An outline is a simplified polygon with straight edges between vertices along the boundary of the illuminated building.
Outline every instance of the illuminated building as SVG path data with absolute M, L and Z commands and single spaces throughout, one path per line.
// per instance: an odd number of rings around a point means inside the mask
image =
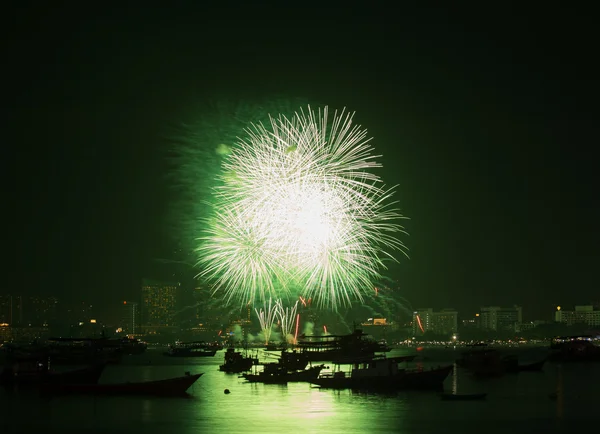
M 413 315 L 412 327 L 414 336 L 418 336 L 423 334 L 429 332 L 439 335 L 448 335 L 456 333 L 458 328 L 458 312 L 453 309 L 443 309 L 440 311 L 436 312 L 431 308 L 422 308 L 414 312 Z
M 480 307 L 480 327 L 483 329 L 498 331 L 518 331 L 518 325 L 522 323 L 522 307 L 514 305 L 516 306 L 506 308 L 494 306 L 484 307 Z
M 136 302 L 127 301 L 123 301 L 121 308 L 121 313 L 120 326 L 123 332 L 127 334 L 135 334 L 139 333 L 139 304 Z
M 19 325 L 23 322 L 23 318 L 22 297 L 20 296 L 4 295 L 0 295 L 0 323 L 4 324 L 8 324 L 12 326 Z
M 568 325 L 581 324 L 585 324 L 589 326 L 600 326 L 600 310 L 595 310 L 593 305 L 584 305 L 582 306 L 575 306 L 575 311 L 568 311 L 562 310 L 559 306 L 555 312 L 555 321 L 567 324 Z
M 5 342 L 7 342 L 11 341 L 12 336 L 11 329 L 12 329 L 7 322 L 0 322 L 0 343 Z M 1 298 L 0 300 L 0 304 L 2 302 Z
M 386 318 L 370 318 L 365 322 L 361 323 L 361 325 L 365 330 L 369 334 L 373 336 L 374 338 L 379 339 L 386 338 L 388 331 L 392 330 L 395 326 L 394 323 L 388 322 Z
M 146 333 L 158 332 L 160 329 L 174 326 L 173 322 L 176 311 L 176 302 L 177 294 L 180 284 L 173 282 L 164 282 L 147 279 L 142 279 L 142 291 L 141 314 L 143 328 Z

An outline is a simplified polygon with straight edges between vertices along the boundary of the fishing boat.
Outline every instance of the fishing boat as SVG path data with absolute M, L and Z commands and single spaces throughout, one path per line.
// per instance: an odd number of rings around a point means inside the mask
M 249 382 L 254 383 L 258 382 L 268 384 L 286 384 L 289 382 L 310 382 L 318 377 L 322 370 L 326 368 L 325 365 L 316 366 L 301 370 L 294 371 L 290 371 L 284 366 L 278 363 L 270 363 L 264 365 L 264 370 L 253 374 L 248 373 L 241 375 Z
M 174 344 L 169 345 L 169 350 L 163 353 L 163 355 L 171 357 L 212 357 L 217 353 L 217 349 L 206 342 L 200 341 L 198 342 L 191 342 L 187 343 L 181 342 L 177 342 Z
M 130 383 L 98 384 L 84 384 L 46 383 L 41 385 L 41 391 L 50 394 L 77 394 L 100 395 L 140 395 L 163 396 L 185 396 L 188 389 L 204 374 L 202 373 L 191 375 L 188 371 L 185 376 L 162 380 Z
M 455 401 L 464 401 L 483 400 L 487 397 L 487 393 L 469 394 L 458 394 L 448 393 L 444 393 L 440 395 L 442 400 Z
M 310 382 L 324 388 L 370 390 L 383 390 L 390 391 L 410 389 L 431 390 L 442 389 L 444 381 L 453 370 L 453 365 L 426 370 L 422 369 L 407 369 L 399 367 L 400 363 L 404 363 L 406 359 L 399 357 L 389 357 L 382 356 L 360 361 L 352 364 L 350 372 L 339 370 L 335 372 L 323 374 Z

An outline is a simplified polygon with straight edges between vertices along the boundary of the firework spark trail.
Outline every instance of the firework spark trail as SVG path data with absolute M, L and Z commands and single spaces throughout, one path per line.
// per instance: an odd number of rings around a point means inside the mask
M 297 313 L 298 301 L 290 308 L 284 308 L 281 299 L 276 301 L 276 305 L 278 308 L 278 315 L 280 320 L 281 326 L 281 330 L 283 342 L 288 342 L 288 338 L 292 336 L 292 332 L 294 325 L 295 318 Z
M 223 290 L 227 299 L 264 301 L 269 296 L 296 298 L 301 295 L 314 298 L 318 305 L 336 308 L 341 304 L 350 304 L 352 298 L 363 299 L 363 294 L 370 294 L 372 282 L 379 277 L 386 258 L 395 259 L 392 253 L 398 251 L 405 254 L 405 247 L 397 236 L 404 230 L 397 222 L 402 216 L 388 202 L 395 191 L 385 188 L 378 176 L 370 171 L 381 166 L 375 159 L 366 131 L 352 124 L 352 114 L 337 111 L 329 123 L 327 108 L 315 112 L 309 108 L 307 112 L 302 110 L 290 119 L 282 116 L 270 120 L 270 130 L 262 124 L 254 125 L 226 158 L 222 166 L 223 173 L 214 193 L 214 216 L 206 221 L 208 227 L 198 249 L 201 276 L 212 279 L 216 291 Z
M 294 345 L 297 345 L 297 340 L 299 328 L 300 318 L 300 314 L 297 314 L 296 317 L 295 329 L 294 338 L 294 342 L 293 340 Z
M 265 344 L 268 344 L 270 340 L 273 325 L 275 321 L 278 310 L 278 304 L 272 305 L 272 301 L 269 297 L 268 304 L 266 301 L 264 307 L 260 309 L 255 309 L 257 315 L 259 320 L 265 341 Z
M 197 247 L 195 240 L 201 235 L 203 219 L 210 217 L 213 182 L 218 182 L 222 161 L 231 151 L 237 139 L 251 123 L 269 122 L 268 113 L 282 113 L 293 114 L 297 106 L 308 104 L 307 100 L 300 98 L 271 97 L 249 101 L 223 99 L 206 99 L 194 109 L 193 117 L 184 123 L 172 133 L 172 145 L 168 156 L 174 170 L 169 179 L 173 189 L 173 201 L 168 211 L 168 221 L 172 227 L 170 232 L 175 235 L 177 243 L 190 253 Z

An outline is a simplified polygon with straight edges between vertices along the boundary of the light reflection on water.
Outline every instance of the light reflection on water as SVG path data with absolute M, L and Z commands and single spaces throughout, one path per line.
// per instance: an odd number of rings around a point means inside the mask
M 577 424 L 587 424 L 594 417 L 595 393 L 594 384 L 600 384 L 600 365 L 566 366 L 559 370 L 555 365 L 547 365 L 544 373 L 523 373 L 485 381 L 476 381 L 460 370 L 446 380 L 445 390 L 460 393 L 488 392 L 488 399 L 484 402 L 449 402 L 440 400 L 438 394 L 430 392 L 404 392 L 389 394 L 371 394 L 348 391 L 321 390 L 306 383 L 291 383 L 286 386 L 278 385 L 246 384 L 238 376 L 218 372 L 218 366 L 223 360 L 222 352 L 213 358 L 191 359 L 168 359 L 157 352 L 149 351 L 144 355 L 132 357 L 123 364 L 108 367 L 100 382 L 142 381 L 182 375 L 185 371 L 205 373 L 189 391 L 194 395 L 188 399 L 169 398 L 95 397 L 64 396 L 47 400 L 30 391 L 0 392 L 0 433 L 25 432 L 45 433 L 60 432 L 197 433 L 202 432 L 259 433 L 349 433 L 396 432 L 407 433 L 471 431 L 485 423 L 485 432 L 559 432 L 567 421 L 570 430 Z M 424 367 L 450 363 L 457 357 L 457 352 L 432 350 L 423 354 L 427 358 Z M 560 401 L 552 400 L 548 395 L 556 389 L 559 378 L 561 387 Z M 232 393 L 223 394 L 227 388 Z

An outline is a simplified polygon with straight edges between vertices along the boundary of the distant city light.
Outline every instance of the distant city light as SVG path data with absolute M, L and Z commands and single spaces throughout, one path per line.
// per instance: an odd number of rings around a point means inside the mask
M 97 322 L 96 319 L 92 319 L 91 318 L 90 323 L 95 324 Z

